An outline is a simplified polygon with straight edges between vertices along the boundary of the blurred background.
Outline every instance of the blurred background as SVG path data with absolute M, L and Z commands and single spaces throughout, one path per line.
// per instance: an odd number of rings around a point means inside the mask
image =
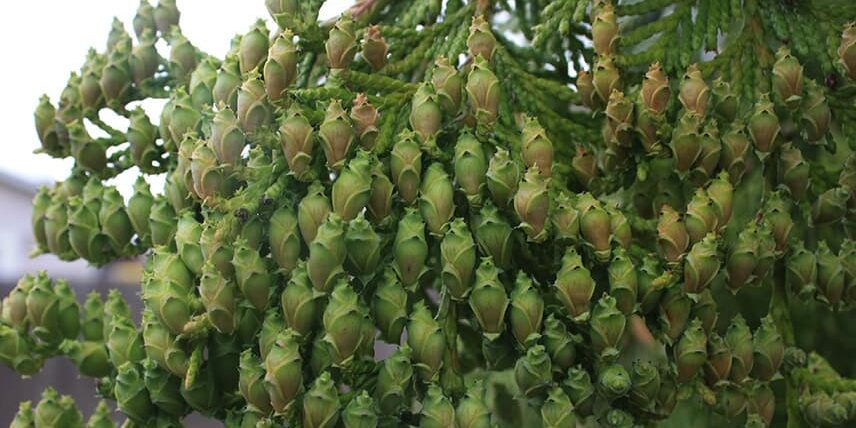
M 22 275 L 45 269 L 50 277 L 68 279 L 80 300 L 93 289 L 104 295 L 111 287 L 121 290 L 137 315 L 141 306 L 138 295 L 141 265 L 139 260 L 117 262 L 97 270 L 83 261 L 63 262 L 52 255 L 29 256 L 34 247 L 30 223 L 31 201 L 39 186 L 65 179 L 72 164 L 71 159 L 60 160 L 32 153 L 40 145 L 33 124 L 33 112 L 41 95 L 46 93 L 55 103 L 71 72 L 79 69 L 90 46 L 103 52 L 113 16 L 124 22 L 128 31 L 133 32 L 130 25 L 140 0 L 78 0 L 72 1 L 34 0 L 20 3 L 0 15 L 0 49 L 4 56 L 0 79 L 3 84 L 3 101 L 0 105 L 0 126 L 3 136 L 3 152 L 0 156 L 0 292 L 4 297 Z M 223 57 L 234 35 L 245 33 L 258 18 L 265 18 L 270 29 L 277 28 L 268 17 L 263 0 L 178 0 L 182 31 L 197 47 L 210 54 Z M 37 402 L 43 389 L 50 384 L 62 394 L 73 395 L 87 418 L 97 404 L 92 379 L 79 377 L 73 364 L 62 357 L 48 360 L 40 374 L 25 380 L 0 363 L 0 426 L 8 426 L 22 400 Z M 321 11 L 321 19 L 337 16 L 355 1 L 351 0 L 328 0 Z M 111 181 L 128 199 L 136 171 Z M 199 427 L 220 425 L 192 415 L 186 422 L 188 426 Z M 123 130 L 128 124 L 122 118 L 107 116 L 106 120 Z M 162 102 L 143 103 L 145 110 L 159 111 Z M 162 180 L 155 177 L 150 180 L 153 192 L 162 188 Z

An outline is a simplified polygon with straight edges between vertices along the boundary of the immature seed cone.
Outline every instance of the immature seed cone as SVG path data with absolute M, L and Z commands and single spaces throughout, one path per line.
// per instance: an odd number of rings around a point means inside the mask
M 363 93 L 359 93 L 354 100 L 350 115 L 350 118 L 354 125 L 356 134 L 362 147 L 367 150 L 371 150 L 375 145 L 379 131 L 378 124 L 380 116 L 376 107 L 369 102 L 367 96 Z
M 378 422 L 378 416 L 375 410 L 376 406 L 375 402 L 368 393 L 364 389 L 360 394 L 353 398 L 351 400 L 342 412 L 342 422 L 346 428 L 373 428 L 377 426 Z
M 217 74 L 217 64 L 213 58 L 209 57 L 202 60 L 196 68 L 191 74 L 188 89 L 193 106 L 200 109 L 205 106 L 212 106 L 213 102 L 213 88 L 216 82 Z
M 77 427 L 83 425 L 82 414 L 70 396 L 60 396 L 54 388 L 48 387 L 44 391 L 34 411 L 30 412 L 24 411 L 24 413 L 32 413 L 32 422 L 34 427 Z M 22 416 L 23 420 L 27 416 Z
M 346 266 L 351 273 L 360 278 L 363 283 L 367 283 L 375 274 L 381 261 L 384 239 L 374 229 L 371 223 L 365 219 L 364 214 L 360 213 L 357 217 L 349 223 L 345 238 L 345 242 L 347 250 L 347 255 Z
M 813 297 L 817 289 L 817 261 L 815 253 L 806 250 L 802 242 L 797 242 L 786 260 L 786 281 L 791 290 L 802 298 Z
M 301 240 L 299 232 L 298 218 L 293 208 L 283 205 L 272 214 L 270 220 L 267 233 L 268 239 L 268 243 L 270 247 L 271 257 L 285 274 L 289 275 L 297 265 L 301 250 Z
M 735 185 L 740 182 L 746 170 L 746 164 L 750 142 L 746 136 L 742 126 L 732 123 L 731 128 L 722 136 L 722 153 L 720 157 L 720 167 L 724 170 L 728 172 L 731 183 Z
M 331 213 L 321 225 L 315 238 L 309 245 L 309 258 L 307 262 L 307 272 L 315 290 L 322 293 L 331 292 L 335 283 L 345 275 L 343 264 L 346 258 L 346 246 L 344 234 L 345 224 L 338 215 Z
M 262 311 L 268 306 L 271 292 L 274 287 L 274 279 L 267 267 L 266 259 L 262 258 L 258 251 L 248 246 L 247 241 L 240 239 L 235 242 L 234 255 L 232 261 L 235 271 L 235 276 L 238 287 L 244 297 L 251 302 L 257 310 Z
M 325 195 L 325 188 L 321 183 L 316 181 L 309 186 L 305 195 L 298 205 L 297 217 L 300 230 L 304 242 L 308 247 L 314 241 L 321 225 L 325 222 L 332 209 L 329 198 Z
M 238 90 L 236 114 L 242 129 L 248 134 L 254 134 L 259 128 L 268 126 L 272 119 L 272 108 L 269 103 L 264 84 L 259 78 L 258 73 L 251 73 Z
M 115 187 L 110 186 L 104 189 L 101 195 L 101 205 L 98 215 L 98 221 L 101 227 L 101 234 L 106 237 L 110 247 L 115 254 L 122 255 L 128 255 L 131 251 L 131 239 L 134 232 L 124 204 L 124 199 Z
M 547 398 L 541 406 L 540 413 L 545 428 L 572 428 L 576 426 L 577 419 L 574 411 L 574 407 L 570 399 L 561 387 L 556 386 L 549 390 Z
M 595 399 L 595 390 L 590 375 L 580 364 L 568 370 L 568 374 L 562 385 L 563 389 L 567 392 L 574 406 L 574 410 L 579 416 L 584 417 L 590 416 L 593 411 L 593 406 Z
M 327 107 L 324 120 L 320 125 L 319 132 L 322 141 L 322 145 L 327 161 L 327 167 L 332 170 L 338 171 L 344 166 L 345 160 L 348 156 L 349 150 L 354 140 L 354 131 L 350 121 L 339 100 L 332 100 Z
M 678 97 L 685 110 L 694 112 L 703 117 L 706 112 L 710 96 L 710 91 L 699 69 L 697 64 L 691 64 L 688 68 L 681 81 Z
M 415 134 L 411 133 L 406 133 L 399 136 L 398 142 L 393 147 L 390 156 L 390 170 L 393 183 L 396 185 L 399 195 L 406 204 L 411 204 L 415 201 L 417 196 L 422 173 L 422 152 L 417 141 L 415 139 Z
M 331 196 L 333 212 L 347 222 L 352 220 L 368 205 L 371 193 L 372 176 L 371 178 L 372 160 L 368 152 L 361 150 L 347 164 L 347 168 L 343 169 L 336 179 L 332 186 Z
M 347 68 L 353 60 L 357 50 L 356 39 L 354 28 L 354 23 L 349 14 L 344 14 L 340 18 L 333 26 L 330 30 L 328 39 L 325 44 L 328 66 L 332 69 L 342 69 Z
M 385 359 L 378 373 L 375 394 L 380 410 L 385 414 L 398 414 L 406 407 L 410 405 L 409 400 L 412 389 L 413 375 L 413 366 L 410 359 L 412 352 L 408 346 L 402 346 Z
M 496 49 L 496 39 L 492 32 L 490 25 L 484 15 L 478 14 L 473 17 L 469 30 L 469 35 L 466 42 L 470 54 L 473 58 L 481 56 L 486 60 L 490 61 Z
M 619 354 L 625 335 L 626 319 L 624 314 L 618 309 L 616 299 L 605 293 L 598 301 L 593 309 L 590 321 L 592 350 L 602 358 L 609 360 L 614 360 Z
M 668 77 L 663 71 L 659 63 L 655 61 L 649 68 L 643 79 L 640 94 L 644 106 L 647 110 L 657 114 L 663 113 L 668 105 L 671 95 Z
M 719 225 L 719 220 L 718 209 L 708 194 L 706 190 L 699 188 L 693 196 L 687 207 L 685 222 L 690 239 L 690 243 L 694 244 L 701 241 L 708 233 L 715 232 Z
M 481 143 L 471 133 L 463 133 L 459 138 L 455 145 L 454 166 L 454 176 L 455 180 L 462 191 L 466 196 L 471 206 L 478 207 L 482 205 L 482 190 L 485 186 L 485 178 L 488 168 L 488 164 L 484 150 Z
M 537 166 L 540 174 L 545 178 L 549 178 L 552 174 L 553 156 L 553 144 L 547 136 L 546 131 L 535 118 L 529 117 L 525 119 L 525 124 L 522 131 L 522 137 L 521 156 L 527 168 Z
M 812 210 L 812 219 L 815 225 L 830 224 L 840 220 L 845 215 L 847 208 L 847 202 L 850 197 L 850 193 L 846 187 L 834 187 L 819 195 L 815 201 Z
M 632 385 L 630 375 L 622 365 L 618 364 L 611 364 L 599 370 L 598 377 L 598 389 L 604 397 L 611 401 L 627 395 L 630 390 Z
M 848 420 L 849 416 L 848 408 L 837 402 L 838 397 L 845 393 L 838 393 L 833 398 L 825 392 L 811 394 L 806 392 L 799 399 L 801 410 L 807 423 L 811 426 L 821 427 L 822 426 L 837 426 L 843 424 Z
M 443 390 L 439 385 L 432 383 L 428 387 L 421 413 L 419 427 L 422 428 L 443 428 L 455 426 L 455 409 L 450 399 L 443 394 Z
M 290 409 L 297 396 L 303 389 L 302 380 L 302 360 L 299 350 L 296 335 L 292 330 L 288 329 L 279 333 L 270 351 L 264 359 L 264 387 L 270 398 L 270 406 L 278 413 L 284 413 Z M 257 387 L 250 385 L 253 389 L 247 389 L 248 393 L 252 392 L 258 399 L 260 405 L 264 405 L 264 397 Z
M 199 62 L 201 55 L 197 49 L 182 33 L 178 27 L 174 27 L 169 32 L 168 38 L 170 41 L 170 51 L 168 67 L 177 80 L 183 84 L 187 84 L 191 74 L 196 68 Z M 166 31 L 159 29 L 165 35 Z
M 193 107 L 191 98 L 183 88 L 179 88 L 176 92 L 172 109 L 162 114 L 161 126 L 166 123 L 167 129 L 161 129 L 160 133 L 163 139 L 168 134 L 171 141 L 166 147 L 174 147 L 184 141 L 187 134 L 195 133 L 201 121 L 201 115 L 197 109 Z M 166 121 L 163 120 L 164 115 L 170 118 Z
M 555 284 L 557 297 L 564 306 L 569 317 L 577 322 L 588 320 L 590 303 L 595 287 L 595 283 L 589 270 L 583 265 L 581 257 L 573 247 L 568 247 L 562 259 L 561 267 L 557 274 Z
M 387 225 L 391 220 L 394 186 L 388 175 L 388 170 L 384 164 L 377 162 L 372 172 L 372 189 L 367 211 L 368 217 L 375 225 Z
M 755 106 L 754 112 L 750 117 L 747 126 L 755 148 L 763 156 L 770 153 L 776 149 L 781 138 L 780 134 L 781 130 L 779 119 L 775 113 L 773 104 L 769 98 L 769 94 L 763 93 L 760 97 Z
M 35 125 L 37 134 L 41 143 L 42 148 L 46 153 L 54 155 L 61 153 L 62 147 L 56 127 L 56 109 L 51 103 L 47 95 L 43 95 L 40 99 L 37 107 L 34 113 Z
M 328 346 L 332 361 L 335 365 L 346 366 L 354 360 L 359 358 L 368 351 L 373 352 L 374 327 L 369 316 L 369 311 L 360 300 L 358 296 L 346 281 L 343 279 L 338 282 L 330 295 L 330 299 L 322 317 L 325 334 L 323 340 Z
M 288 88 L 295 80 L 297 76 L 297 68 L 298 56 L 296 47 L 293 42 L 293 34 L 288 30 L 284 30 L 272 43 L 267 53 L 267 60 L 264 64 L 263 73 L 266 93 L 271 101 L 277 101 L 281 99 Z M 244 56 L 251 56 L 246 59 L 248 63 L 257 58 L 256 66 L 263 60 L 263 56 L 259 55 L 257 50 L 263 46 L 267 47 L 267 40 L 262 44 L 260 39 L 254 36 L 251 42 L 255 47 L 245 55 L 241 55 L 241 66 L 245 63 Z M 251 34 L 257 34 L 252 31 L 241 40 L 241 47 L 244 48 L 245 40 Z M 243 48 L 240 53 L 245 53 Z
M 577 79 L 575 83 L 579 92 L 581 100 L 585 106 L 592 110 L 598 110 L 605 104 L 598 96 L 594 86 L 593 78 L 593 74 L 585 70 L 578 71 Z
M 834 307 L 838 305 L 842 298 L 845 284 L 845 273 L 840 258 L 833 253 L 825 241 L 820 241 L 816 254 L 817 258 L 817 279 L 818 299 Z
M 407 292 L 398 279 L 392 268 L 385 269 L 372 299 L 372 317 L 381 333 L 381 338 L 388 343 L 399 343 L 403 329 L 408 319 L 407 306 L 408 296 Z
M 449 231 L 444 236 L 440 245 L 440 258 L 442 265 L 442 282 L 453 299 L 460 300 L 465 299 L 472 285 L 476 259 L 476 248 L 475 243 L 465 221 L 458 217 L 450 223 Z
M 577 209 L 580 213 L 580 228 L 582 236 L 588 245 L 594 250 L 597 260 L 603 262 L 607 261 L 610 256 L 610 245 L 611 227 L 609 215 L 602 207 L 601 203 L 588 193 L 578 195 L 577 203 Z
M 439 131 L 442 124 L 442 113 L 437 94 L 430 83 L 422 83 L 416 91 L 411 100 L 411 109 L 409 119 L 410 127 L 419 135 L 422 146 L 432 151 L 436 145 L 436 136 Z
M 699 371 L 707 360 L 708 356 L 707 349 L 707 339 L 700 320 L 694 319 L 688 326 L 683 335 L 674 348 L 674 356 L 677 367 L 677 383 L 685 383 L 692 379 Z
M 814 81 L 810 80 L 807 83 L 806 95 L 803 103 L 805 107 L 800 123 L 809 142 L 818 143 L 824 138 L 828 130 L 831 119 L 831 111 L 823 91 Z
M 734 120 L 738 112 L 739 105 L 737 97 L 729 82 L 725 81 L 721 76 L 714 80 L 712 92 L 715 102 L 715 109 L 720 118 L 727 122 L 735 123 Z
M 694 294 L 702 292 L 712 281 L 720 269 L 720 264 L 719 257 L 716 250 L 716 237 L 712 234 L 708 234 L 703 240 L 693 245 L 685 260 L 684 267 L 684 288 L 687 293 Z
M 700 152 L 695 165 L 691 173 L 691 177 L 699 183 L 705 182 L 710 178 L 712 178 L 718 165 L 722 148 L 720 140 L 718 128 L 715 119 L 709 119 L 705 125 L 700 136 Z
M 841 37 L 841 41 L 837 51 L 840 60 L 850 79 L 852 80 L 856 80 L 856 25 L 852 22 L 845 26 Z
M 563 372 L 571 367 L 575 361 L 576 355 L 575 344 L 578 342 L 579 338 L 568 333 L 567 329 L 564 323 L 551 313 L 545 321 L 543 335 L 545 347 L 550 356 L 553 366 L 554 371 L 559 372 Z M 538 336 L 530 334 L 529 339 L 535 340 Z M 525 342 L 521 342 L 523 345 L 528 344 Z
M 722 171 L 719 175 L 709 182 L 706 192 L 714 207 L 717 215 L 717 229 L 721 229 L 726 226 L 732 217 L 733 207 L 733 199 L 734 187 L 729 179 L 730 177 L 726 171 Z
M 283 315 L 286 325 L 303 338 L 308 337 L 315 325 L 319 314 L 319 308 L 306 269 L 306 263 L 301 261 L 294 270 L 292 275 L 281 295 L 280 301 Z
M 630 378 L 632 386 L 629 392 L 629 397 L 631 402 L 644 409 L 650 409 L 655 407 L 656 400 L 661 384 L 660 374 L 656 367 L 649 361 L 638 360 L 633 363 L 630 373 Z
M 435 61 L 435 65 L 431 81 L 436 92 L 440 103 L 444 111 L 448 115 L 455 115 L 459 110 L 462 97 L 463 79 L 454 66 L 452 66 L 447 58 L 443 56 L 438 56 Z
M 408 208 L 399 223 L 393 246 L 394 267 L 402 283 L 407 287 L 414 286 L 426 269 L 425 265 L 428 255 L 428 245 L 425 239 L 425 226 L 419 213 L 413 208 Z
M 140 43 L 134 46 L 131 51 L 129 61 L 131 77 L 135 85 L 141 85 L 153 77 L 156 73 L 162 60 L 156 49 L 155 44 L 157 40 L 153 30 L 147 28 L 137 35 Z
M 597 57 L 592 76 L 592 83 L 594 90 L 594 94 L 590 96 L 592 99 L 597 98 L 597 105 L 606 105 L 610 96 L 614 90 L 620 90 L 621 85 L 619 72 L 614 62 L 614 57 L 610 55 L 601 55 Z M 582 79 L 585 85 L 587 78 L 580 75 L 577 80 Z M 586 91 L 581 91 L 584 98 Z
M 490 159 L 486 177 L 487 185 L 494 203 L 501 208 L 507 207 L 518 190 L 518 185 L 522 177 L 521 168 L 516 162 L 512 160 L 507 150 L 499 148 Z
M 633 119 L 634 115 L 633 104 L 621 91 L 614 89 L 609 96 L 606 108 L 607 125 L 610 133 L 618 145 L 625 147 L 633 145 L 634 127 Z
M 240 127 L 238 119 L 229 107 L 222 107 L 215 115 L 212 123 L 211 132 L 210 146 L 214 153 L 219 164 L 238 165 L 243 163 L 241 156 L 246 144 L 246 137 Z
M 451 181 L 442 164 L 435 162 L 429 166 L 422 181 L 419 203 L 420 213 L 425 222 L 430 233 L 435 236 L 441 236 L 448 232 L 448 224 L 454 214 L 454 191 Z
M 20 375 L 27 376 L 36 374 L 41 370 L 43 363 L 42 359 L 35 354 L 32 349 L 34 346 L 29 338 L 14 328 L 4 325 L 0 325 L 0 360 Z
M 137 330 L 132 320 L 126 317 L 114 315 L 110 321 L 109 325 L 110 331 L 106 343 L 111 363 L 115 367 L 121 367 L 125 362 L 140 363 L 145 357 L 145 352 L 141 335 Z
M 171 417 L 180 418 L 186 415 L 190 410 L 180 392 L 181 384 L 181 379 L 171 374 L 166 370 L 161 368 L 152 359 L 146 359 L 142 362 L 144 382 L 152 403 L 158 408 L 159 412 L 163 412 Z
M 574 242 L 579 238 L 580 230 L 580 214 L 576 207 L 576 201 L 567 192 L 560 192 L 556 198 L 555 207 L 553 211 L 550 215 L 551 225 L 556 238 L 562 240 L 568 240 Z
M 725 340 L 732 354 L 732 364 L 730 372 L 730 379 L 735 382 L 743 382 L 753 370 L 754 364 L 754 347 L 752 334 L 743 317 L 739 314 L 732 319 L 732 320 L 726 332 Z
M 145 387 L 143 376 L 138 365 L 131 362 L 127 362 L 118 368 L 118 374 L 115 379 L 116 380 L 114 391 L 118 408 L 133 421 L 140 423 L 144 423 L 156 410 L 149 397 L 148 391 Z
M 420 379 L 427 382 L 436 379 L 443 362 L 443 356 L 446 350 L 446 340 L 443 332 L 424 302 L 419 301 L 415 304 L 410 315 L 410 320 L 407 325 L 407 344 L 413 351 L 412 357 Z
M 523 271 L 519 271 L 516 279 L 514 288 L 511 295 L 511 303 L 509 311 L 509 319 L 513 335 L 520 344 L 524 346 L 529 343 L 534 342 L 540 334 L 544 310 L 544 301 L 531 278 L 526 275 Z
M 626 252 L 623 248 L 619 248 L 614 251 L 614 256 L 610 263 L 608 268 L 609 290 L 610 295 L 616 299 L 618 308 L 626 315 L 629 315 L 636 310 L 638 279 L 637 272 L 633 262 Z
M 467 389 L 466 394 L 459 402 L 455 412 L 455 418 L 458 427 L 481 428 L 487 428 L 491 426 L 491 416 L 490 411 L 486 404 L 484 399 L 485 389 L 481 380 L 477 380 Z
M 670 286 L 665 290 L 660 303 L 659 323 L 666 343 L 673 343 L 678 340 L 687 325 L 692 307 L 692 301 L 683 290 L 684 289 L 676 284 Z
M 772 70 L 772 88 L 777 100 L 791 110 L 797 109 L 800 105 L 803 95 L 803 69 L 798 60 L 792 55 L 787 47 L 781 46 L 776 54 L 776 60 Z
M 143 171 L 154 171 L 153 162 L 159 160 L 160 156 L 160 150 L 156 145 L 156 140 L 158 136 L 158 131 L 141 108 L 137 108 L 131 112 L 129 127 L 126 134 L 131 150 L 131 157 L 135 164 Z
M 711 332 L 708 338 L 708 359 L 704 366 L 704 373 L 705 379 L 708 385 L 714 387 L 728 380 L 733 360 L 732 354 L 726 341 L 716 332 Z
M 619 28 L 614 8 L 611 3 L 606 3 L 598 10 L 592 22 L 592 40 L 595 52 L 599 55 L 605 55 L 614 54 L 619 40 Z
M 232 333 L 236 326 L 236 314 L 239 291 L 235 283 L 229 278 L 221 274 L 214 264 L 209 261 L 202 266 L 199 293 L 204 307 L 205 307 L 208 319 L 217 331 L 226 334 Z
M 71 154 L 79 165 L 86 170 L 96 174 L 101 172 L 106 167 L 107 159 L 105 146 L 92 138 L 88 133 L 81 122 L 73 121 L 68 126 Z
M 473 62 L 473 66 L 467 77 L 465 88 L 468 95 L 469 102 L 475 116 L 486 123 L 491 124 L 496 120 L 501 96 L 501 90 L 499 82 L 496 76 L 490 68 L 487 60 L 481 56 L 476 56 Z
M 504 329 L 504 320 L 509 301 L 504 285 L 500 282 L 497 269 L 490 256 L 482 259 L 477 269 L 475 282 L 469 296 L 469 303 L 478 322 L 483 334 L 488 340 L 492 341 L 499 337 Z
M 689 245 L 689 236 L 683 220 L 680 214 L 668 205 L 663 205 L 659 217 L 657 229 L 658 233 L 658 245 L 661 255 L 667 262 L 676 263 L 682 259 Z
M 762 421 L 764 425 L 769 426 L 772 421 L 775 411 L 776 398 L 774 392 L 768 383 L 757 382 L 752 385 L 748 395 L 748 404 L 747 413 L 758 415 Z
M 523 394 L 529 397 L 541 396 L 552 380 L 552 375 L 551 360 L 543 345 L 536 345 L 529 348 L 524 356 L 517 360 L 514 369 L 514 376 L 517 386 Z
M 237 103 L 238 91 L 241 85 L 242 81 L 237 54 L 233 54 L 225 57 L 223 62 L 218 71 L 217 77 L 212 92 L 213 100 L 215 105 L 224 105 L 235 111 L 237 110 Z
M 259 20 L 252 26 L 248 32 L 241 37 L 238 47 L 238 56 L 240 65 L 240 69 L 242 74 L 256 70 L 266 59 L 269 46 L 269 35 L 263 21 Z
M 535 165 L 527 171 L 514 196 L 514 210 L 521 221 L 519 226 L 526 234 L 528 240 L 534 242 L 542 242 L 547 239 L 549 232 L 547 228 L 550 224 L 547 222 L 550 208 L 550 199 L 547 190 L 547 182 L 540 173 L 540 169 Z
M 493 204 L 488 201 L 480 211 L 473 223 L 475 225 L 474 234 L 480 250 L 485 254 L 490 256 L 501 270 L 510 267 L 514 248 L 512 244 L 512 227 L 506 220 L 501 217 L 499 211 Z
M 703 116 L 692 110 L 687 110 L 681 117 L 672 134 L 671 143 L 670 143 L 675 164 L 675 167 L 679 173 L 687 173 L 696 162 L 702 151 L 700 143 L 701 135 L 701 124 Z
M 752 370 L 753 377 L 762 381 L 769 381 L 777 372 L 783 361 L 785 348 L 783 340 L 776 327 L 772 318 L 769 315 L 761 320 L 761 324 L 755 332 L 753 336 L 753 356 L 754 364 Z

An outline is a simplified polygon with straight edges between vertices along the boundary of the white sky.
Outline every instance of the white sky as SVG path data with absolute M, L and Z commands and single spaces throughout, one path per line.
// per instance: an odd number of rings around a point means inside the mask
M 0 114 L 0 170 L 36 182 L 65 179 L 72 163 L 70 159 L 60 160 L 32 153 L 39 145 L 33 122 L 33 112 L 42 93 L 48 94 L 55 103 L 71 72 L 79 69 L 90 45 L 103 52 L 113 16 L 123 21 L 129 33 L 133 34 L 131 22 L 140 0 L 34 0 L 15 3 L 15 7 L 0 14 L 0 52 L 3 56 L 0 66 L 0 86 L 2 93 Z M 181 11 L 181 26 L 184 33 L 192 43 L 207 53 L 220 57 L 228 50 L 230 40 L 236 34 L 246 32 L 258 17 L 268 20 L 270 28 L 275 28 L 264 6 L 264 0 L 178 0 L 178 6 Z M 337 15 L 355 1 L 351 0 L 328 0 L 321 11 L 322 19 Z M 132 177 L 123 177 L 119 185 L 124 194 Z M 148 0 L 154 5 L 158 0 Z

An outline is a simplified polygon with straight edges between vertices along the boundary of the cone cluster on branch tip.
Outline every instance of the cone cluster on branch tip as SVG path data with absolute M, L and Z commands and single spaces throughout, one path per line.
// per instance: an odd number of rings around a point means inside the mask
M 175 0 L 141 1 L 130 33 L 115 19 L 105 51 L 91 50 L 54 105 L 45 95 L 34 113 L 41 154 L 75 160 L 67 180 L 40 189 L 33 201 L 32 227 L 39 253 L 101 265 L 132 256 L 146 259 L 139 293 L 145 305 L 139 323 L 118 291 L 88 295 L 81 304 L 68 284 L 41 273 L 22 277 L 0 306 L 0 361 L 24 376 L 36 374 L 49 357 L 66 357 L 95 382 L 103 400 L 85 426 L 113 427 L 109 405 L 126 415 L 126 426 L 177 426 L 194 411 L 236 427 L 515 426 L 572 427 L 589 419 L 614 428 L 646 425 L 669 417 L 678 402 L 692 395 L 736 425 L 769 426 L 777 412 L 819 427 L 856 422 L 856 385 L 835 373 L 821 357 L 796 348 L 788 300 L 846 310 L 856 307 L 856 32 L 856 6 L 842 0 L 787 15 L 765 2 L 636 2 L 554 0 L 506 10 L 507 2 L 422 0 L 411 2 L 359 1 L 337 20 L 318 21 L 322 1 L 266 0 L 276 31 L 262 19 L 236 38 L 222 59 L 201 51 L 181 32 Z M 12 427 L 83 427 L 83 417 L 71 399 L 48 387 L 39 403 L 22 402 Z M 771 303 L 768 315 L 720 316 L 719 306 L 760 293 Z M 120 174 L 139 174 L 127 200 L 109 181 Z M 167 100 L 158 118 L 134 104 L 152 97 Z M 117 129 L 99 119 L 106 108 L 128 119 L 127 129 Z M 164 189 L 150 189 L 147 176 L 165 175 Z M 660 19 L 632 20 L 632 16 L 667 11 Z M 391 355 L 375 354 L 378 341 L 392 345 Z M 527 43 L 511 42 L 507 30 L 520 31 Z

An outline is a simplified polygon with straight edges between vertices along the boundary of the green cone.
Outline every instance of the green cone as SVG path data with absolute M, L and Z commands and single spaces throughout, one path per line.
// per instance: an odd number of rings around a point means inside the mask
M 340 406 L 338 393 L 336 387 L 331 378 L 329 372 L 325 372 L 318 376 L 312 386 L 307 392 L 303 399 L 303 426 L 307 428 L 333 428 L 339 420 L 339 414 Z
M 395 415 L 410 407 L 410 397 L 412 392 L 413 374 L 413 367 L 411 359 L 412 350 L 406 346 L 402 346 L 385 359 L 378 373 L 375 396 L 382 414 Z
M 392 268 L 385 269 L 372 299 L 372 317 L 380 331 L 381 338 L 388 343 L 400 343 L 402 331 L 406 324 L 408 319 L 407 307 L 408 295 Z
M 498 276 L 498 271 L 491 257 L 486 257 L 481 260 L 476 272 L 476 279 L 468 300 L 484 336 L 489 340 L 494 340 L 503 332 L 505 324 L 505 316 L 509 301 L 505 288 Z
M 413 350 L 413 358 L 418 374 L 423 381 L 431 381 L 437 376 L 443 362 L 443 356 L 446 350 L 446 339 L 437 322 L 433 318 L 430 311 L 424 302 L 417 302 L 413 307 L 407 327 L 408 336 L 407 341 L 408 346 Z
M 281 295 L 281 305 L 283 316 L 287 326 L 303 337 L 308 337 L 317 324 L 317 320 L 319 313 L 318 305 L 306 269 L 306 263 L 300 262 L 297 266 Z

